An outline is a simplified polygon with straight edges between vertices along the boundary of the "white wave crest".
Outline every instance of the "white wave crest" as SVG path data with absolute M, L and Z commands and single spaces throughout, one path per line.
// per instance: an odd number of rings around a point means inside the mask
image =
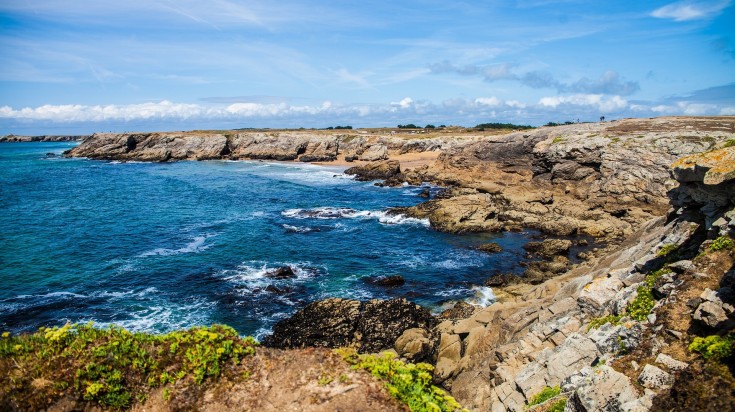
M 192 241 L 181 248 L 177 249 L 157 248 L 140 254 L 139 257 L 160 256 L 169 256 L 190 253 L 198 253 L 209 248 L 211 246 L 205 244 L 206 240 L 215 235 L 196 236 Z
M 301 219 L 376 219 L 379 223 L 389 225 L 399 225 L 403 224 L 420 225 L 428 227 L 430 223 L 428 219 L 420 219 L 406 216 L 401 214 L 397 214 L 386 211 L 361 211 L 349 208 L 321 207 L 309 209 L 290 209 L 284 210 L 281 214 L 285 217 Z

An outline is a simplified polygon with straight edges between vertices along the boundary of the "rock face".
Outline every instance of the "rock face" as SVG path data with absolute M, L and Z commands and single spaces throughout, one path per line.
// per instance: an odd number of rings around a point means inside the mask
M 266 337 L 263 341 L 263 345 L 280 348 L 317 347 L 342 347 L 356 344 L 361 352 L 374 352 L 393 348 L 396 341 L 407 329 L 417 328 L 428 330 L 436 323 L 429 311 L 403 299 L 383 300 L 373 300 L 365 302 L 332 298 L 310 304 L 289 318 L 278 322 L 273 329 L 273 334 Z
M 84 140 L 90 136 L 70 135 L 52 135 L 30 136 L 24 136 L 14 135 L 10 134 L 12 135 L 0 136 L 0 143 L 5 142 L 50 142 L 73 141 L 77 141 Z
M 219 133 L 195 132 L 147 133 L 123 134 L 96 134 L 84 139 L 83 143 L 70 151 L 69 156 L 100 159 L 158 161 L 218 159 L 259 159 L 285 161 L 322 162 L 335 161 L 340 155 L 351 160 L 377 161 L 387 159 L 389 155 L 412 152 L 436 151 L 454 143 L 452 138 L 416 139 L 382 136 L 362 136 L 331 133 L 292 131 L 252 131 L 244 132 L 232 131 Z
M 669 206 L 668 191 L 678 184 L 669 177 L 669 165 L 679 157 L 718 148 L 735 137 L 735 119 L 722 117 L 718 118 L 661 118 L 646 120 L 631 119 L 599 124 L 581 124 L 543 128 L 458 144 L 444 151 L 435 166 L 428 173 L 437 182 L 474 189 L 470 191 L 457 191 L 449 198 L 433 200 L 409 210 L 408 214 L 429 219 L 433 227 L 453 232 L 509 230 L 519 226 L 534 228 L 550 234 L 564 236 L 580 233 L 612 239 L 626 237 L 648 219 L 665 214 Z M 729 169 L 710 168 L 712 182 L 727 178 Z M 721 154 L 713 153 L 707 157 L 732 158 L 731 147 Z

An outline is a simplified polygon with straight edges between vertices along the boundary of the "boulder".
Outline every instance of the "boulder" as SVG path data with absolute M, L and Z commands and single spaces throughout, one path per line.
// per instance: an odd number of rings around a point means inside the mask
M 645 387 L 651 389 L 664 389 L 668 388 L 673 384 L 674 380 L 670 374 L 655 366 L 648 364 L 644 366 L 642 373 L 638 376 L 638 382 Z
M 404 331 L 395 343 L 394 348 L 398 354 L 412 362 L 419 362 L 425 360 L 429 357 L 432 346 L 433 346 L 429 334 L 425 329 L 417 328 L 412 328 Z
M 280 321 L 273 327 L 273 333 L 262 340 L 265 346 L 280 348 L 319 347 L 329 347 L 333 348 L 353 345 L 357 346 L 360 352 L 375 352 L 393 348 L 396 341 L 406 330 L 414 328 L 429 329 L 435 325 L 435 320 L 427 310 L 403 299 L 361 301 L 331 298 L 311 303 L 288 318 Z
M 279 279 L 295 278 L 297 276 L 293 270 L 290 266 L 284 266 L 271 271 L 267 271 L 264 276 L 268 278 Z
M 484 252 L 491 253 L 497 253 L 502 251 L 502 247 L 498 244 L 494 242 L 488 242 L 477 247 L 476 249 Z
M 506 286 L 516 284 L 521 282 L 523 280 L 519 276 L 511 274 L 499 274 L 491 277 L 487 279 L 484 283 L 485 286 L 494 287 Z
M 405 285 L 405 280 L 402 276 L 398 275 L 393 275 L 389 276 L 383 276 L 368 278 L 367 277 L 366 282 L 374 285 L 386 287 L 399 287 Z
M 562 390 L 573 392 L 568 401 L 566 411 L 583 412 L 606 411 L 625 411 L 648 410 L 638 398 L 637 390 L 631 381 L 623 374 L 606 365 L 600 365 L 594 368 L 588 367 L 581 370 L 579 374 L 567 378 L 562 384 Z
M 359 160 L 372 162 L 377 161 L 384 160 L 388 159 L 388 150 L 386 146 L 382 145 L 375 145 L 371 146 L 359 156 Z
M 439 383 L 444 381 L 450 377 L 455 371 L 461 358 L 462 350 L 462 343 L 460 337 L 457 335 L 446 333 L 442 333 L 440 339 L 437 361 L 434 371 L 434 380 Z
M 442 312 L 439 316 L 440 319 L 458 320 L 463 319 L 469 318 L 475 311 L 476 307 L 470 304 L 462 301 L 456 303 L 453 307 Z
M 572 245 L 572 241 L 565 239 L 546 239 L 540 242 L 530 242 L 523 246 L 525 250 L 543 257 L 551 257 L 557 255 L 567 254 Z
M 670 356 L 663 353 L 659 353 L 655 360 L 655 362 L 665 366 L 672 371 L 680 371 L 686 369 L 690 364 L 677 360 Z
M 617 278 L 613 277 L 607 278 L 599 278 L 595 279 L 584 287 L 580 293 L 578 299 L 578 303 L 580 307 L 586 313 L 596 315 L 601 312 L 624 286 L 623 282 Z
M 400 165 L 399 161 L 391 160 L 390 161 L 376 162 L 358 166 L 354 166 L 346 170 L 345 169 L 345 174 L 352 175 L 356 175 L 355 179 L 359 181 L 384 180 L 396 177 L 401 173 Z

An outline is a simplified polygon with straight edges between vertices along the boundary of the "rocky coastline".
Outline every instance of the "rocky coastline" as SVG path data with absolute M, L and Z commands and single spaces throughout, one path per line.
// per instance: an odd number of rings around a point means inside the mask
M 492 285 L 499 300 L 485 308 L 461 302 L 438 317 L 405 300 L 363 302 L 338 299 L 314 302 L 274 327 L 274 333 L 263 341 L 266 346 L 298 351 L 311 347 L 333 348 L 351 346 L 364 353 L 387 350 L 408 361 L 433 364 L 432 381 L 446 389 L 469 411 L 543 411 L 560 404 L 565 411 L 728 410 L 735 408 L 733 365 L 735 314 L 735 117 L 669 117 L 548 127 L 487 136 L 460 133 L 419 138 L 386 135 L 297 132 L 270 132 L 94 134 L 65 155 L 98 159 L 157 161 L 220 159 L 249 159 L 337 163 L 354 165 L 348 172 L 366 180 L 381 179 L 385 185 L 432 183 L 447 188 L 441 194 L 417 206 L 394 211 L 430 221 L 432 228 L 453 233 L 537 229 L 547 238 L 528 246 L 528 252 L 545 258 L 520 277 L 500 277 Z M 585 250 L 581 263 L 572 264 L 566 256 L 572 246 L 587 242 L 588 237 L 605 246 Z M 698 345 L 714 335 L 731 351 L 716 359 Z M 408 166 L 408 154 L 432 153 L 431 161 Z M 540 392 L 553 392 L 545 402 L 532 406 Z
M 89 137 L 84 135 L 42 135 L 36 136 L 14 135 L 10 134 L 12 135 L 0 136 L 0 143 L 7 142 L 56 142 L 79 141 L 83 140 Z

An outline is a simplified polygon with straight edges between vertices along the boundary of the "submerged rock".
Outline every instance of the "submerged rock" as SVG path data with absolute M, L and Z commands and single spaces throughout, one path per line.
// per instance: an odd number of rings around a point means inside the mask
M 386 287 L 397 287 L 405 285 L 405 280 L 402 276 L 398 275 L 393 275 L 391 276 L 382 276 L 370 278 L 366 278 L 366 282 L 374 285 Z
M 488 242 L 477 247 L 477 250 L 483 251 L 489 253 L 498 253 L 502 251 L 502 247 L 498 244 L 494 242 Z
M 281 348 L 314 347 L 340 347 L 356 344 L 360 352 L 375 352 L 393 348 L 396 341 L 406 330 L 413 328 L 430 329 L 436 322 L 433 316 L 425 309 L 404 299 L 360 301 L 334 298 L 314 302 L 308 305 L 289 318 L 280 321 L 273 327 L 273 333 L 262 340 L 265 346 Z

